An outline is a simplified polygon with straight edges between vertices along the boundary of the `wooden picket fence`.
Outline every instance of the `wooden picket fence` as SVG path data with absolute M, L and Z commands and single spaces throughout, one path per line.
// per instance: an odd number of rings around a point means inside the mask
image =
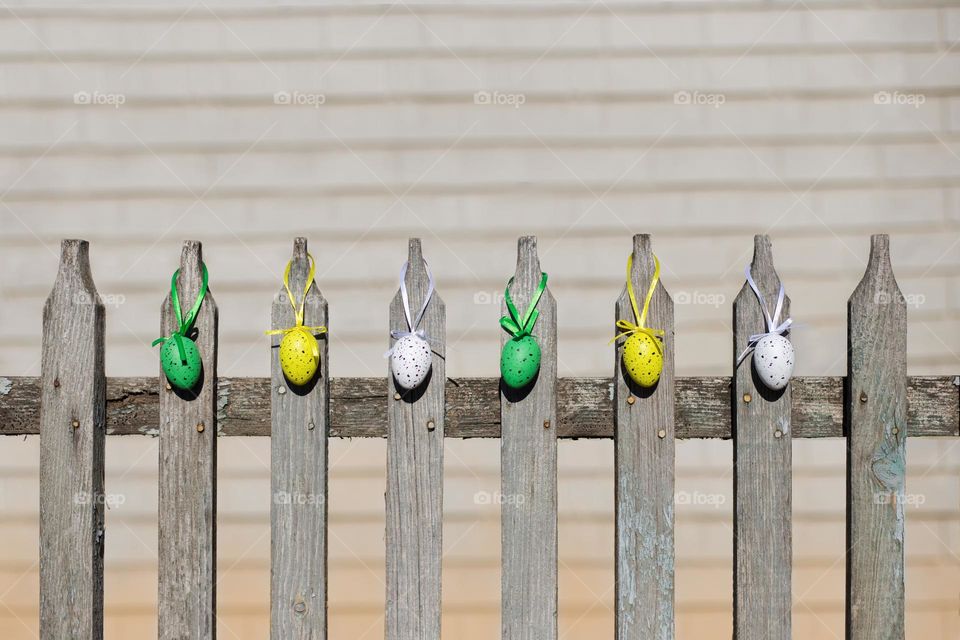
M 445 309 L 436 295 L 422 324 L 436 349 L 432 375 L 421 390 L 404 394 L 389 377 L 330 379 L 326 340 L 321 340 L 321 371 L 308 390 L 288 389 L 275 357 L 270 379 L 217 377 L 217 307 L 209 294 L 196 320 L 197 340 L 206 368 L 196 395 L 172 390 L 163 377 L 106 379 L 104 372 L 105 311 L 91 278 L 86 241 L 64 240 L 58 276 L 43 313 L 42 376 L 7 378 L 0 386 L 0 434 L 40 434 L 40 627 L 42 640 L 103 638 L 104 438 L 108 435 L 146 434 L 159 436 L 159 639 L 213 639 L 216 633 L 216 477 L 218 436 L 272 436 L 271 508 L 272 538 L 271 638 L 279 640 L 327 638 L 327 529 L 328 437 L 386 437 L 386 638 L 393 640 L 440 638 L 443 438 L 500 437 L 503 495 L 521 497 L 502 504 L 502 638 L 513 640 L 557 639 L 557 438 L 615 438 L 616 638 L 674 638 L 674 474 L 676 438 L 733 438 L 734 448 L 734 636 L 740 640 L 788 639 L 791 635 L 791 439 L 844 436 L 847 448 L 847 637 L 853 640 L 904 638 L 904 488 L 906 436 L 960 436 L 960 398 L 954 376 L 906 376 L 906 305 L 892 273 L 887 236 L 872 237 L 868 268 L 848 303 L 848 376 L 800 377 L 776 394 L 755 383 L 748 360 L 732 377 L 675 377 L 673 301 L 662 285 L 652 300 L 649 325 L 666 329 L 663 375 L 655 390 L 639 390 L 628 384 L 612 347 L 611 378 L 556 378 L 556 302 L 547 290 L 534 331 L 543 351 L 541 371 L 531 391 L 519 395 L 502 387 L 498 378 L 447 378 L 445 371 Z M 732 359 L 764 322 L 756 296 L 745 285 L 733 304 Z M 541 271 L 534 237 L 520 239 L 513 299 L 525 307 Z M 774 299 L 778 286 L 769 237 L 756 236 L 752 272 L 765 298 Z M 180 260 L 180 299 L 192 302 L 200 285 L 201 243 L 186 242 Z M 419 240 L 410 240 L 407 282 L 413 308 L 420 307 L 427 286 Z M 633 239 L 633 287 L 643 291 L 652 274 L 651 238 L 640 234 Z M 298 237 L 293 248 L 292 290 L 302 290 L 307 272 L 306 240 Z M 315 284 L 306 302 L 307 324 L 327 324 L 327 304 Z M 293 314 L 284 295 L 273 300 L 273 327 L 291 326 Z M 390 306 L 390 329 L 405 329 L 399 293 Z M 169 295 L 161 307 L 162 335 L 173 329 Z M 630 317 L 629 301 L 623 292 L 611 321 Z

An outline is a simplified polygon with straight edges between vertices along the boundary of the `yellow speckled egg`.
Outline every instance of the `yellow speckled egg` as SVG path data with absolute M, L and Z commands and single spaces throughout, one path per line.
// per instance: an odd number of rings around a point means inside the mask
M 279 348 L 279 357 L 282 371 L 289 382 L 299 386 L 309 383 L 313 378 L 318 368 L 320 359 L 319 345 L 315 337 L 305 329 L 299 328 L 286 334 L 281 341 Z
M 652 387 L 658 382 L 663 368 L 663 356 L 655 343 L 656 339 L 645 333 L 635 333 L 628 338 L 623 345 L 622 360 L 627 373 L 632 380 L 641 387 Z

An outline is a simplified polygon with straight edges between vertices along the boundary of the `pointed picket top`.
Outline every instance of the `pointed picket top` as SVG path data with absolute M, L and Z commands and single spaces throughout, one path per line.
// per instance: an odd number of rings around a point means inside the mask
M 44 640 L 74 637 L 103 638 L 104 463 L 106 399 L 104 365 L 105 308 L 94 285 L 89 262 L 89 244 L 82 240 L 63 240 L 58 275 L 43 310 L 42 363 L 40 401 L 40 637 Z
M 847 627 L 849 640 L 891 640 L 904 638 L 904 542 L 905 520 L 904 505 L 907 423 L 907 308 L 892 269 L 888 235 L 873 235 L 866 272 L 848 302 L 848 368 L 845 413 L 848 421 L 847 496 Z
M 665 331 L 663 342 L 663 367 L 659 381 L 651 388 L 643 388 L 633 382 L 622 366 L 622 353 L 626 339 L 618 340 L 614 355 L 615 432 L 616 550 L 616 638 L 673 638 L 675 634 L 674 598 L 675 566 L 674 535 L 675 439 L 674 374 L 674 303 L 661 282 L 657 286 L 651 299 L 645 326 Z M 631 280 L 640 313 L 655 270 L 651 238 L 647 233 L 633 236 Z M 615 319 L 638 323 L 625 284 L 615 306 Z

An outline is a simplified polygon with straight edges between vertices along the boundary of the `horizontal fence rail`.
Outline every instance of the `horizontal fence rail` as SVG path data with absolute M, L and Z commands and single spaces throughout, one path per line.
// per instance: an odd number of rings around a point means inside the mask
M 559 438 L 613 438 L 615 410 L 611 377 L 570 377 L 557 380 L 557 432 Z M 730 376 L 677 377 L 675 380 L 676 439 L 731 438 Z M 387 437 L 387 408 L 383 402 L 387 381 L 381 377 L 333 377 L 330 381 L 330 437 L 347 438 L 364 437 L 383 438 Z M 501 431 L 499 377 L 448 377 L 445 382 L 446 404 L 445 438 L 499 438 Z M 792 378 L 791 419 L 794 438 L 844 437 L 844 376 L 810 376 Z M 907 389 L 910 436 L 960 437 L 960 390 L 958 376 L 909 376 Z M 270 436 L 270 378 L 248 377 L 218 379 L 218 427 L 220 436 Z M 157 435 L 159 393 L 156 378 L 138 377 L 107 377 L 106 435 Z M 35 435 L 39 433 L 39 377 L 0 377 L 0 435 L 11 436 Z
M 419 239 L 412 239 L 400 290 L 389 305 L 392 336 L 421 333 L 430 341 L 432 364 L 421 386 L 411 390 L 388 377 L 330 378 L 327 335 L 321 335 L 319 373 L 303 386 L 291 385 L 274 355 L 270 378 L 220 378 L 217 374 L 217 308 L 211 294 L 204 300 L 191 334 L 203 363 L 200 381 L 191 392 L 172 387 L 164 376 L 107 378 L 104 374 L 105 311 L 90 274 L 87 242 L 64 240 L 58 278 L 44 308 L 42 376 L 0 378 L 0 436 L 40 435 L 40 624 L 42 640 L 103 637 L 104 436 L 139 435 L 159 437 L 159 639 L 216 638 L 217 436 L 271 436 L 271 638 L 287 640 L 327 638 L 328 437 L 387 438 L 385 509 L 386 640 L 440 639 L 444 438 L 501 438 L 501 493 L 517 498 L 501 505 L 502 637 L 506 640 L 556 640 L 558 633 L 557 438 L 614 438 L 616 637 L 674 638 L 675 439 L 733 438 L 734 639 L 747 640 L 791 638 L 792 438 L 847 438 L 847 629 L 849 640 L 902 640 L 904 636 L 904 492 L 907 436 L 960 437 L 960 376 L 906 376 L 906 306 L 893 274 L 887 236 L 873 236 L 867 270 L 848 303 L 848 376 L 795 377 L 779 392 L 761 386 L 749 362 L 734 363 L 764 322 L 758 295 L 772 301 L 780 288 L 769 237 L 757 236 L 747 284 L 733 303 L 732 376 L 675 377 L 673 300 L 657 279 L 658 265 L 649 235 L 636 235 L 625 289 L 615 301 L 612 321 L 642 331 L 662 331 L 663 372 L 649 388 L 632 382 L 620 360 L 624 344 L 618 341 L 612 377 L 557 378 L 557 302 L 547 288 L 539 302 L 539 320 L 527 327 L 542 352 L 539 370 L 523 389 L 510 388 L 499 378 L 446 377 L 445 305 L 433 289 Z M 294 322 L 325 330 L 329 311 L 313 275 L 305 238 L 296 238 L 289 273 L 294 290 L 303 292 L 305 319 L 281 293 L 273 299 L 271 327 L 282 332 Z M 542 272 L 534 237 L 521 237 L 510 295 L 521 309 L 535 299 Z M 185 242 L 177 282 L 182 312 L 196 298 L 204 272 L 200 242 Z M 175 296 L 169 295 L 160 309 L 162 336 L 176 330 Z M 629 288 L 643 292 L 651 282 L 647 325 L 629 299 Z M 413 327 L 405 306 L 424 307 L 422 326 Z M 320 497 L 307 501 L 278 500 L 289 495 Z M 280 336 L 264 347 L 276 351 Z

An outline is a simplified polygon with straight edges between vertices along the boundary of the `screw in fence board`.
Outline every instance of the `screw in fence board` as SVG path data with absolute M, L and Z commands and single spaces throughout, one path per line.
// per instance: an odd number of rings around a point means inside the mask
M 58 276 L 43 309 L 42 369 L 40 399 L 40 635 L 43 640 L 70 638 L 101 639 L 103 635 L 104 471 L 106 401 L 104 363 L 105 310 L 91 277 L 88 242 L 79 240 L 63 240 Z
M 616 419 L 615 426 L 616 552 L 616 637 L 667 640 L 674 638 L 674 469 L 675 465 L 674 386 L 674 320 L 673 301 L 661 283 L 657 287 L 650 303 L 646 326 L 665 330 L 662 373 L 656 386 L 648 390 L 636 385 L 623 370 L 621 356 L 624 340 L 618 341 L 615 351 L 614 386 Z M 638 304 L 642 304 L 654 272 L 653 253 L 649 234 L 637 235 L 633 239 L 633 266 L 631 278 Z M 615 320 L 623 319 L 637 323 L 628 294 L 625 287 L 615 305 Z
M 189 393 L 170 387 L 161 369 L 160 378 L 159 469 L 159 640 L 208 640 L 216 637 L 216 535 L 217 341 L 218 313 L 212 294 L 208 291 L 194 322 L 196 343 L 202 358 L 203 370 L 197 387 Z M 198 295 L 201 283 L 202 246 L 199 241 L 186 241 L 183 246 L 177 287 L 183 314 L 186 315 Z M 178 327 L 169 293 L 161 306 L 161 335 L 168 336 Z
M 758 379 L 750 355 L 736 368 L 733 387 L 734 427 L 734 635 L 738 640 L 786 640 L 791 636 L 791 542 L 792 464 L 791 385 L 780 391 L 771 391 Z M 765 331 L 766 323 L 757 296 L 745 283 L 733 304 L 734 338 L 733 344 L 734 360 L 747 347 L 749 335 Z M 755 237 L 751 273 L 771 312 L 776 303 L 780 280 L 775 270 L 770 239 L 764 234 Z M 789 316 L 790 300 L 785 297 L 781 319 Z
M 845 398 L 848 425 L 847 496 L 847 639 L 852 640 L 894 640 L 904 638 L 904 503 L 905 449 L 907 421 L 906 303 L 895 279 L 890 260 L 888 235 L 873 235 L 869 260 L 864 276 L 848 301 L 848 387 Z
M 556 302 L 548 288 L 543 294 L 538 307 L 540 314 L 532 332 L 541 349 L 540 373 L 528 387 L 518 391 L 500 384 L 501 407 L 502 636 L 506 640 L 554 640 L 557 636 L 557 405 Z M 535 237 L 527 236 L 519 239 L 517 265 L 511 296 L 518 310 L 523 314 L 539 283 L 541 270 Z M 503 330 L 500 344 L 504 344 L 511 337 Z M 505 302 L 501 305 L 503 315 L 508 313 Z
M 322 334 L 317 337 L 320 350 L 319 368 L 312 381 L 301 387 L 288 383 L 281 368 L 277 350 L 283 335 L 273 336 L 270 352 L 271 370 L 271 639 L 276 640 L 324 640 L 327 636 L 327 531 L 329 382 L 328 339 Z M 289 286 L 299 305 L 310 268 L 306 238 L 299 237 L 294 240 Z M 304 325 L 309 326 L 326 326 L 328 321 L 327 303 L 314 281 L 304 299 Z M 285 289 L 281 287 L 272 304 L 271 325 L 272 329 L 284 329 L 296 325 L 295 315 Z
M 431 372 L 418 388 L 407 391 L 397 385 L 388 368 L 387 383 L 387 462 L 386 485 L 386 636 L 388 640 L 439 639 L 441 626 L 441 581 L 445 388 L 445 304 L 435 291 L 418 326 L 425 331 L 433 353 Z M 410 310 L 414 320 L 428 291 L 428 278 L 419 238 L 410 238 L 406 279 Z M 399 290 L 390 305 L 390 330 L 409 331 Z

